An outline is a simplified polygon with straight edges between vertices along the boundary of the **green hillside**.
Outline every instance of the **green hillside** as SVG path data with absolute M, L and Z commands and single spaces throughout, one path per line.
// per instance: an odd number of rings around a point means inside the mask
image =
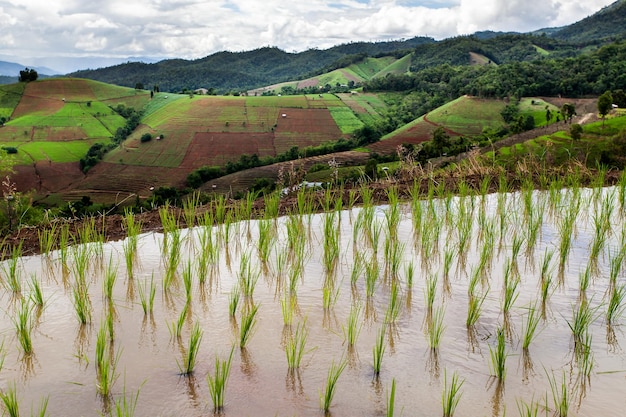
M 26 84 L 22 83 L 13 84 L 0 87 L 0 114 L 8 120 L 0 130 L 0 143 L 3 147 L 14 148 L 18 152 L 14 154 L 18 164 L 29 164 L 44 160 L 54 162 L 77 162 L 85 155 L 90 146 L 97 142 L 108 142 L 118 129 L 124 127 L 125 119 L 110 108 L 119 104 L 142 107 L 149 99 L 148 92 L 86 80 L 64 78 L 60 79 L 47 79 Z

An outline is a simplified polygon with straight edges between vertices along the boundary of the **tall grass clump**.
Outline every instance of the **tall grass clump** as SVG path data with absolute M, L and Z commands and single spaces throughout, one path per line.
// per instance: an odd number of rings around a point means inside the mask
M 347 364 L 346 360 L 342 359 L 338 364 L 333 360 L 329 369 L 328 374 L 326 380 L 326 385 L 323 393 L 320 393 L 321 409 L 326 413 L 328 413 L 334 396 L 338 380 L 340 376 L 345 368 Z
M 215 370 L 213 376 L 209 373 L 207 376 L 207 381 L 210 394 L 213 403 L 214 411 L 217 412 L 223 410 L 224 406 L 225 394 L 231 366 L 234 350 L 234 346 L 233 346 L 227 359 L 222 360 L 216 356 L 215 361 Z
M 183 356 L 182 363 L 178 363 L 181 374 L 186 375 L 190 375 L 194 370 L 197 356 L 202 338 L 203 338 L 203 332 L 200 327 L 199 323 L 195 322 L 193 326 L 190 334 L 190 338 L 187 350 Z
M 453 417 L 459 402 L 462 394 L 460 390 L 465 381 L 464 380 L 460 380 L 458 374 L 454 372 L 449 382 L 448 379 L 446 370 L 444 370 L 444 387 L 442 395 L 442 399 L 443 417 Z

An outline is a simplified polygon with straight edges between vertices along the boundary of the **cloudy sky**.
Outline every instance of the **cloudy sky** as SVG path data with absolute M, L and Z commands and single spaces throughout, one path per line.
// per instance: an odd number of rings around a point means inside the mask
M 541 28 L 570 24 L 594 13 L 615 0 L 118 0 L 96 1 L 72 0 L 0 0 L 0 59 L 30 65 L 56 63 L 56 68 L 67 71 L 60 60 L 43 60 L 42 57 L 60 57 L 66 59 L 80 57 L 107 57 L 111 58 L 146 57 L 161 59 L 173 57 L 190 59 L 203 57 L 221 50 L 240 51 L 266 46 L 276 46 L 289 52 L 317 48 L 321 49 L 352 41 L 372 41 L 427 36 L 437 39 L 484 30 L 525 32 Z

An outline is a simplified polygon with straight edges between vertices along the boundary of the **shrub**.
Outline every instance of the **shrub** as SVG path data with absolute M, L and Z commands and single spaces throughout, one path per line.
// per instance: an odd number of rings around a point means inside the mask
M 142 135 L 140 140 L 142 144 L 143 143 L 148 142 L 152 140 L 152 135 L 150 133 L 146 133 Z
M 10 146 L 3 146 L 2 149 L 8 154 L 15 154 L 19 151 L 18 150 L 16 147 Z

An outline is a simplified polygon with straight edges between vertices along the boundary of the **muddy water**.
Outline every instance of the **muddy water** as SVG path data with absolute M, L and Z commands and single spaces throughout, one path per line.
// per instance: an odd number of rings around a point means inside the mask
M 505 217 L 498 213 L 498 196 L 457 198 L 422 203 L 424 223 L 431 226 L 435 215 L 442 229 L 434 247 L 422 245 L 423 238 L 413 233 L 411 206 L 402 204 L 398 235 L 403 250 L 397 280 L 401 285 L 402 309 L 395 323 L 384 323 L 392 279 L 385 274 L 386 207 L 374 207 L 373 225 L 380 224 L 382 232 L 376 254 L 362 232 L 353 233 L 363 208 L 342 212 L 334 227 L 340 231 L 340 255 L 333 278 L 339 291 L 331 309 L 323 309 L 323 288 L 327 275 L 324 265 L 324 213 L 302 218 L 306 240 L 303 276 L 297 287 L 298 308 L 293 323 L 306 321 L 310 334 L 301 369 L 289 373 L 283 346 L 289 328 L 284 326 L 280 300 L 290 267 L 278 274 L 277 254 L 288 251 L 287 218 L 276 219 L 276 238 L 266 269 L 258 259 L 259 222 L 245 222 L 230 225 L 228 243 L 219 243 L 218 257 L 204 285 L 194 272 L 190 311 L 180 341 L 173 337 L 170 329 L 186 302 L 181 276 L 188 261 L 195 271 L 199 260 L 201 228 L 181 231 L 182 254 L 175 280 L 168 292 L 162 288 L 165 272 L 162 233 L 141 234 L 132 278 L 128 277 L 124 257 L 124 242 L 104 243 L 101 254 L 94 250 L 88 270 L 93 321 L 79 326 L 72 302 L 71 284 L 75 278 L 71 258 L 65 272 L 58 252 L 46 257 L 24 257 L 18 265 L 26 297 L 29 291 L 26 282 L 32 275 L 40 279 L 46 303 L 43 310 L 34 309 L 33 354 L 25 357 L 15 336 L 14 318 L 17 299 L 8 289 L 2 289 L 0 331 L 4 340 L 5 361 L 0 376 L 2 390 L 14 384 L 24 414 L 37 407 L 42 398 L 49 396 L 48 416 L 94 416 L 105 414 L 110 403 L 124 394 L 139 393 L 136 416 L 199 416 L 213 413 L 205 375 L 212 372 L 216 355 L 223 358 L 235 346 L 224 416 L 322 416 L 319 399 L 331 361 L 348 360 L 348 365 L 340 378 L 330 410 L 334 416 L 385 416 L 387 395 L 392 379 L 396 379 L 396 414 L 422 416 L 441 415 L 441 397 L 445 376 L 457 372 L 464 382 L 456 416 L 491 416 L 518 415 L 516 402 L 536 400 L 554 406 L 548 377 L 565 378 L 571 397 L 571 409 L 576 416 L 620 416 L 626 405 L 626 340 L 621 327 L 616 325 L 610 339 L 605 320 L 610 261 L 620 247 L 625 218 L 616 202 L 610 219 L 611 229 L 585 295 L 596 315 L 589 329 L 594 368 L 589 378 L 582 378 L 574 357 L 571 323 L 573 309 L 580 301 L 579 278 L 588 266 L 594 215 L 604 201 L 618 195 L 611 187 L 599 193 L 581 190 L 581 205 L 566 266 L 559 272 L 559 224 L 573 197 L 566 190 L 551 208 L 549 194 L 533 192 L 533 207 L 544 216 L 535 248 L 528 252 L 524 243 L 516 261 L 520 279 L 518 295 L 508 316 L 506 378 L 500 385 L 491 375 L 490 348 L 494 346 L 496 330 L 505 323 L 501 309 L 504 266 L 513 255 L 513 237 L 527 234 L 522 194 L 505 194 Z M 101 286 L 109 259 L 117 266 L 117 282 L 114 290 L 115 334 L 112 348 L 119 353 L 118 376 L 109 399 L 101 397 L 96 388 L 95 348 L 97 332 L 106 312 Z M 255 330 L 245 350 L 238 347 L 239 310 L 234 320 L 228 317 L 228 296 L 238 279 L 240 260 L 249 255 L 260 274 L 252 299 L 259 307 Z M 477 288 L 486 296 L 481 316 L 471 332 L 466 326 L 469 281 L 478 264 L 484 241 L 484 224 L 494 224 L 495 246 L 489 268 Z M 539 299 L 540 264 L 547 249 L 555 251 L 549 269 L 553 282 L 543 318 L 527 355 L 522 352 L 523 321 L 530 305 Z M 435 305 L 445 308 L 445 328 L 439 349 L 430 349 L 426 332 L 425 281 L 430 274 L 438 277 Z M 353 287 L 350 278 L 357 251 L 368 261 L 377 256 L 382 270 L 373 297 L 366 296 L 363 272 Z M 444 279 L 444 253 L 459 244 L 459 208 L 462 204 L 474 218 L 464 261 L 455 253 L 448 279 Z M 195 321 L 204 331 L 193 376 L 181 376 L 178 365 Z M 362 305 L 361 331 L 354 350 L 348 350 L 343 332 L 352 303 Z M 153 315 L 144 316 L 137 287 L 153 278 L 157 288 Z M 381 375 L 375 379 L 372 366 L 372 350 L 379 327 L 387 328 Z M 413 287 L 408 287 L 407 264 L 415 266 Z M 224 226 L 210 229 L 216 243 L 224 234 Z M 502 240 L 498 221 L 505 219 Z M 618 283 L 625 283 L 625 273 L 619 272 Z M 482 215 L 488 223 L 479 224 Z

